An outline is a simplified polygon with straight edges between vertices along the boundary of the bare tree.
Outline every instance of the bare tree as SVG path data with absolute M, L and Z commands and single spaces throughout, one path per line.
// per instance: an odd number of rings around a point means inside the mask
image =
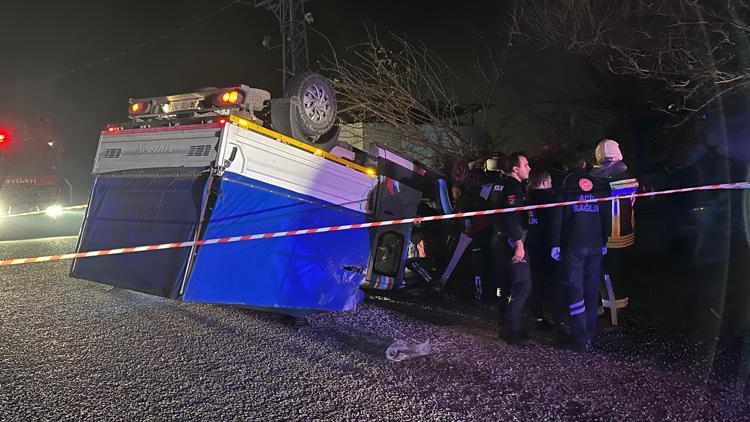
M 483 55 L 474 62 L 475 77 L 460 76 L 438 54 L 420 42 L 414 43 L 390 33 L 387 40 L 382 40 L 374 29 L 368 28 L 366 41 L 350 48 L 353 58 L 346 60 L 334 57 L 323 64 L 323 71 L 331 76 L 339 104 L 339 114 L 350 122 L 377 122 L 392 136 L 399 139 L 403 149 L 423 160 L 434 163 L 449 155 L 460 156 L 470 160 L 483 156 L 496 149 L 502 141 L 499 131 L 479 137 L 465 130 L 467 124 L 486 128 L 499 86 L 505 60 L 504 50 L 500 54 L 486 43 L 481 43 Z M 471 85 L 469 78 L 477 82 Z
M 595 0 L 536 0 L 518 2 L 512 11 L 511 35 L 516 40 L 533 40 L 544 46 L 561 46 L 587 59 L 596 67 L 613 75 L 628 76 L 653 83 L 651 107 L 675 118 L 675 126 L 680 125 L 721 97 L 750 84 L 750 66 L 746 57 L 750 30 L 750 2 L 746 0 L 629 0 L 616 1 Z

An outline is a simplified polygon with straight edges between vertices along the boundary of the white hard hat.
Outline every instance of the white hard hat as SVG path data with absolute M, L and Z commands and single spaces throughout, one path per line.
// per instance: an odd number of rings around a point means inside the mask
M 597 144 L 595 151 L 595 157 L 598 163 L 606 160 L 611 161 L 622 161 L 623 157 L 621 152 L 619 148 L 619 144 L 615 141 L 610 139 L 604 139 Z

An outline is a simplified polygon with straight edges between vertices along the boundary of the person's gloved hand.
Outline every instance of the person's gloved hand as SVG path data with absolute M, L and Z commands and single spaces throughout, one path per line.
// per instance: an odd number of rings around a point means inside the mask
M 553 247 L 551 250 L 551 258 L 555 260 L 555 261 L 559 261 L 560 259 L 560 247 Z
M 606 255 L 608 251 L 607 248 L 608 247 L 602 247 L 601 253 L 602 251 L 602 256 Z

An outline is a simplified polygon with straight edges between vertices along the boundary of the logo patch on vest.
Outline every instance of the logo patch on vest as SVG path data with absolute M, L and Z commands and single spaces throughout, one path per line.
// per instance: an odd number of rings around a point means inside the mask
M 508 195 L 507 198 L 509 204 L 511 205 L 515 205 L 516 197 L 516 195 Z
M 580 188 L 585 192 L 588 192 L 592 190 L 593 186 L 593 184 L 591 180 L 585 178 L 581 178 L 578 183 Z

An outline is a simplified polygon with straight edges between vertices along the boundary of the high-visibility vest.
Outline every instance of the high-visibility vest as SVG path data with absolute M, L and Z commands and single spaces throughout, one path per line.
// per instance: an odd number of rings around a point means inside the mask
M 634 239 L 635 217 L 634 210 L 635 198 L 622 198 L 624 199 L 613 200 L 611 210 L 611 232 L 607 242 L 607 248 L 624 248 L 634 244 Z M 636 193 L 639 186 L 637 179 L 633 178 L 629 178 L 610 182 L 611 196 L 622 196 Z

